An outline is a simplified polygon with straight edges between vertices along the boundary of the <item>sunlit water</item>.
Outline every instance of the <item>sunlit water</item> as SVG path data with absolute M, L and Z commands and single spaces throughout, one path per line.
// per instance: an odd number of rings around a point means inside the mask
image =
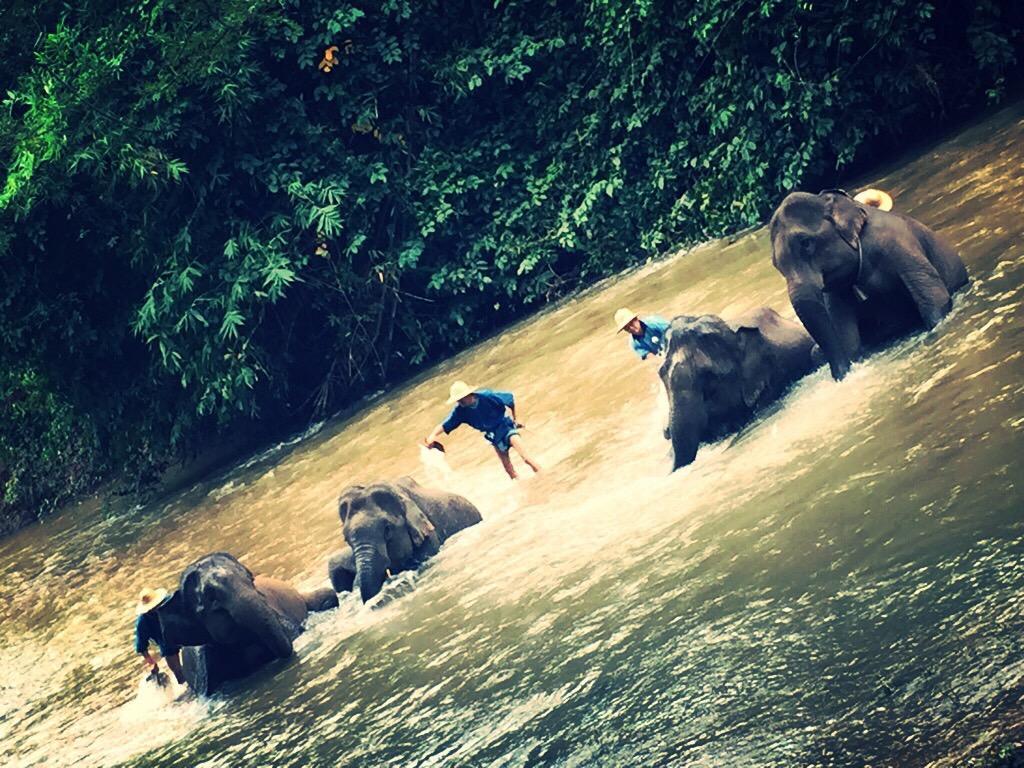
M 898 206 L 940 230 L 960 248 L 975 280 L 937 332 L 915 337 L 857 367 L 841 385 L 815 373 L 741 436 L 703 449 L 693 466 L 671 475 L 653 364 L 640 364 L 609 326 L 618 305 L 661 313 L 736 313 L 765 303 L 789 311 L 782 279 L 771 268 L 764 232 L 713 245 L 619 278 L 480 345 L 357 413 L 162 503 L 118 513 L 106 508 L 73 510 L 0 543 L 0 746 L 3 765 L 345 766 L 694 765 L 914 765 L 951 754 L 1011 717 L 1024 680 L 1024 559 L 1021 459 L 1024 393 L 1022 109 L 1001 114 L 873 183 L 893 192 Z M 325 581 L 325 559 L 342 541 L 333 501 L 347 484 L 405 474 L 444 483 L 475 500 L 485 521 L 455 538 L 423 572 L 394 579 L 376 610 L 346 599 L 338 610 L 315 616 L 291 663 L 278 664 L 210 699 L 171 703 L 138 687 L 141 668 L 131 646 L 133 600 L 142 586 L 171 586 L 186 563 L 211 550 L 228 549 L 255 570 L 309 584 Z M 516 392 L 528 443 L 548 470 L 514 486 L 479 435 L 465 428 L 448 439 L 450 469 L 422 461 L 416 441 L 443 417 L 448 382 L 455 377 Z

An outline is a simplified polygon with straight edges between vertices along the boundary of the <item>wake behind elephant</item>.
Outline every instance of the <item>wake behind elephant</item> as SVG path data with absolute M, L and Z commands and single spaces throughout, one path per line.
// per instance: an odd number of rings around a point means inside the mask
M 669 326 L 666 357 L 659 371 L 669 402 L 669 422 L 665 433 L 673 448 L 673 470 L 693 462 L 700 444 L 715 441 L 740 429 L 762 408 L 780 397 L 791 384 L 820 365 L 814 354 L 814 342 L 800 325 L 785 319 L 769 308 L 762 308 L 731 324 L 714 315 L 676 317 Z
M 952 307 L 951 295 L 968 283 L 968 272 L 953 246 L 917 220 L 854 200 L 841 190 L 828 190 L 817 195 L 800 192 L 788 194 L 771 218 L 770 231 L 773 264 L 786 280 L 793 308 L 828 360 L 833 378 L 840 381 L 863 350 L 882 345 L 916 329 L 933 329 Z
M 457 532 L 480 522 L 482 518 L 478 509 L 463 496 L 424 487 L 408 476 L 389 482 L 382 482 L 367 486 L 351 486 L 340 495 L 338 507 L 343 533 L 347 546 L 329 559 L 328 570 L 332 584 L 338 592 L 349 591 L 357 587 L 364 602 L 379 594 L 388 574 L 417 568 L 423 561 L 437 553 L 444 542 Z
M 164 641 L 182 647 L 182 666 L 186 680 L 195 692 L 204 695 L 213 692 L 225 681 L 246 676 L 271 661 L 290 657 L 293 652 L 293 640 L 301 633 L 309 611 L 325 610 L 338 606 L 337 597 L 329 587 L 303 594 L 286 581 L 255 575 L 232 555 L 223 551 L 207 555 L 188 566 L 182 574 L 178 590 L 156 610 Z

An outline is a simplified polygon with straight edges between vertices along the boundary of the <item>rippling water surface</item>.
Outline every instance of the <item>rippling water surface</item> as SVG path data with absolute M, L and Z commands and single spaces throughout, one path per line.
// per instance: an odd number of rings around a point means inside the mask
M 71 511 L 0 543 L 0 760 L 4 765 L 341 766 L 700 765 L 916 765 L 953 754 L 1006 721 L 1024 690 L 1024 523 L 1022 461 L 1024 418 L 1024 173 L 1024 110 L 1015 107 L 871 183 L 893 191 L 897 204 L 956 243 L 975 279 L 945 323 L 861 364 L 839 385 L 816 373 L 743 435 L 703 449 L 693 466 L 669 475 L 668 444 L 662 440 L 655 364 L 641 365 L 610 330 L 612 311 L 622 304 L 662 314 L 740 312 L 765 303 L 791 313 L 763 231 L 709 246 L 617 279 L 471 350 L 355 414 L 164 501 L 126 513 L 88 507 Z M 333 500 L 345 485 L 406 473 L 461 491 L 482 508 L 484 523 L 459 535 L 422 573 L 393 579 L 376 611 L 346 599 L 338 610 L 315 616 L 291 663 L 273 666 L 212 699 L 168 704 L 138 692 L 140 668 L 131 646 L 134 597 L 144 585 L 172 586 L 184 565 L 210 550 L 229 549 L 253 569 L 309 585 L 324 581 L 326 557 L 342 542 Z M 515 390 L 530 445 L 548 473 L 514 486 L 478 434 L 462 429 L 449 440 L 450 478 L 422 464 L 415 441 L 444 416 L 448 382 L 453 378 Z

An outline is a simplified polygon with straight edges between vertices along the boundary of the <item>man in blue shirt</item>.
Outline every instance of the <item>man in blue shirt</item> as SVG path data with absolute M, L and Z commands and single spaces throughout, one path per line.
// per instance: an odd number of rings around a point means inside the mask
M 150 641 L 157 643 L 162 656 L 179 683 L 184 683 L 185 679 L 179 657 L 180 647 L 169 644 L 164 640 L 162 627 L 156 610 L 174 596 L 163 589 L 143 589 L 136 610 L 137 618 L 135 624 L 135 651 L 143 657 L 145 664 L 154 672 L 158 663 L 149 650 Z
M 630 334 L 631 348 L 643 361 L 650 355 L 660 356 L 665 349 L 666 341 L 665 335 L 670 325 L 669 321 L 655 315 L 651 315 L 640 318 L 637 314 L 626 308 L 621 308 L 615 312 L 615 324 L 618 331 L 626 331 Z
M 540 471 L 540 466 L 527 454 L 518 430 L 523 425 L 516 421 L 515 401 L 512 393 L 471 387 L 462 381 L 457 381 L 450 387 L 450 396 L 447 402 L 455 405 L 446 420 L 435 428 L 424 441 L 425 446 L 432 447 L 442 434 L 448 434 L 461 425 L 466 424 L 484 433 L 484 437 L 492 444 L 504 468 L 511 479 L 517 479 L 517 474 L 509 455 L 509 447 L 514 447 L 525 462 L 535 473 Z

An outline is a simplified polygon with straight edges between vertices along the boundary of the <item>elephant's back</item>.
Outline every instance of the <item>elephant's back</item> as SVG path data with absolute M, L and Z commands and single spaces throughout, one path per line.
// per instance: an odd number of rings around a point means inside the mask
M 431 520 L 442 535 L 442 539 L 446 539 L 458 532 L 482 521 L 482 516 L 478 508 L 466 498 L 456 494 L 445 494 L 448 498 L 439 510 L 438 520 Z
M 482 521 L 482 516 L 478 508 L 467 499 L 456 494 L 451 494 L 453 498 L 451 503 L 453 507 L 455 522 L 458 527 L 452 533 L 478 523 Z
M 445 491 L 427 488 L 417 483 L 402 486 L 405 493 L 417 504 L 437 530 L 442 541 L 461 530 L 481 522 L 482 516 L 478 508 L 463 496 Z
M 263 595 L 274 610 L 295 622 L 301 625 L 308 616 L 308 612 L 305 599 L 290 583 L 269 576 L 257 575 L 254 579 L 255 588 Z

